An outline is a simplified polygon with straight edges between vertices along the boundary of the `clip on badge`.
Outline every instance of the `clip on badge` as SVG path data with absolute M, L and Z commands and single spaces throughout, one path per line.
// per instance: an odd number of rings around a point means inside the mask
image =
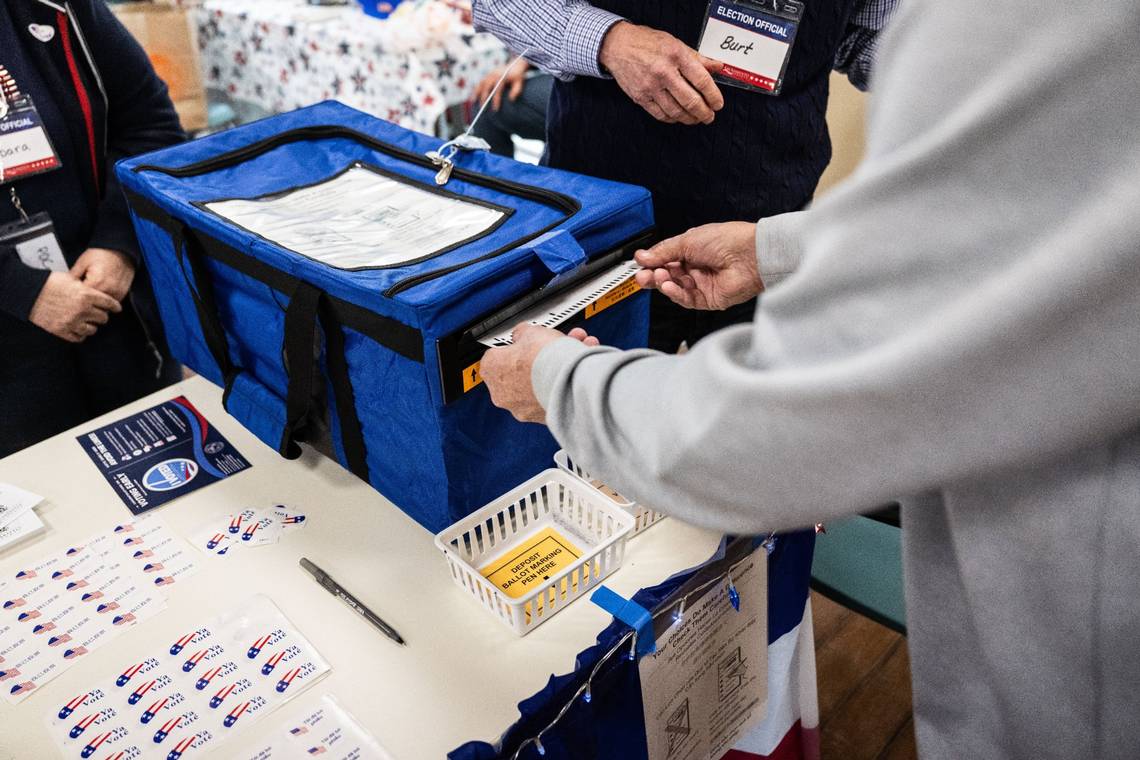
M 0 226 L 0 246 L 12 246 L 23 263 L 31 268 L 62 272 L 68 271 L 68 267 L 58 239 L 55 233 L 53 223 L 48 214 L 41 212 L 28 216 L 23 210 L 13 189 L 13 201 L 21 215 L 21 220 Z
M 771 95 L 780 93 L 796 35 L 804 12 L 804 4 L 798 0 L 710 0 L 698 50 L 702 55 L 724 63 L 723 69 L 713 78 L 725 84 Z
M 30 96 L 21 93 L 7 70 L 0 66 L 0 185 L 9 182 L 53 170 L 61 166 L 61 162 L 50 140 L 48 133 Z

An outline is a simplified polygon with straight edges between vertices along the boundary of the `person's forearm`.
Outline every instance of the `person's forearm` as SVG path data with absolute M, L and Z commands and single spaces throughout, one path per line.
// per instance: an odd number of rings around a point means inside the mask
M 1140 298 L 1124 293 L 1140 275 L 1135 263 L 1092 309 L 1080 315 L 1080 325 L 1119 325 L 1085 341 L 1070 334 L 1066 324 L 1080 297 L 1062 298 L 1026 321 L 1001 311 L 1009 304 L 1003 289 L 972 298 L 928 322 L 917 310 L 897 338 L 850 352 L 836 348 L 831 356 L 798 360 L 799 346 L 788 346 L 777 323 L 767 319 L 757 334 L 768 346 L 754 345 L 750 326 L 731 328 L 706 338 L 685 356 L 589 349 L 571 340 L 561 340 L 541 352 L 532 378 L 554 436 L 592 473 L 626 495 L 700 526 L 745 533 L 795 528 L 945 485 L 963 476 L 1023 465 L 1122 434 L 1140 415 L 1140 336 L 1126 327 L 1140 309 Z M 1036 288 L 1042 272 L 1028 270 L 1011 288 Z M 869 305 L 853 293 L 849 319 Z M 838 320 L 829 327 L 835 336 L 855 327 Z
M 538 67 L 551 72 L 561 79 L 571 79 L 579 75 L 598 77 L 603 76 L 598 63 L 598 54 L 606 33 L 621 17 L 578 0 L 474 0 L 473 11 L 476 28 L 493 34 L 515 51 L 526 51 L 526 58 Z

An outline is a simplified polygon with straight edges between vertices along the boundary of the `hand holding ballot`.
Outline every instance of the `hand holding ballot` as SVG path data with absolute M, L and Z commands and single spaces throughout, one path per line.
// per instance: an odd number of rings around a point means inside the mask
M 511 345 L 488 350 L 484 355 L 481 364 L 481 373 L 496 406 L 510 411 L 516 419 L 526 422 L 545 423 L 545 411 L 534 394 L 531 378 L 532 369 L 539 353 L 549 343 L 567 337 L 577 340 L 590 347 L 599 346 L 599 341 L 580 328 L 575 328 L 567 335 L 553 329 L 524 323 L 515 328 Z
M 639 251 L 634 258 L 644 269 L 636 275 L 638 284 L 645 289 L 657 289 L 677 304 L 690 309 L 707 310 L 723 310 L 746 301 L 760 293 L 765 288 L 759 273 L 756 245 L 756 224 L 743 222 L 704 225 L 659 243 L 648 250 Z

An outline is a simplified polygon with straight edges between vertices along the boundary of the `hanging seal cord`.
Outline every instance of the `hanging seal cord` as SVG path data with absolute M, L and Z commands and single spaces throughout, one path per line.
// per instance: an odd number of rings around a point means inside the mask
M 519 760 L 523 752 L 529 745 L 533 745 L 540 756 L 545 756 L 546 750 L 542 743 L 542 736 L 556 726 L 579 698 L 588 703 L 592 700 L 592 683 L 603 665 L 632 639 L 632 643 L 629 653 L 629 660 L 636 659 L 636 630 L 630 630 L 620 637 L 616 643 L 597 661 L 586 680 L 563 706 L 554 718 L 533 736 L 529 737 L 520 744 L 512 756 L 512 760 Z M 732 577 L 736 569 L 745 562 L 755 559 L 751 553 L 735 563 L 723 573 L 690 590 L 674 603 L 652 614 L 654 619 L 669 613 L 674 614 L 674 624 L 681 622 L 686 602 L 692 597 L 706 592 L 709 588 L 727 581 L 731 589 L 735 591 Z M 776 539 L 775 533 L 770 533 L 762 545 L 770 554 Z M 737 601 L 731 605 L 739 611 L 739 595 Z
M 501 88 L 509 73 L 530 51 L 529 47 L 521 52 L 503 71 L 491 92 L 482 104 L 471 123 L 464 132 L 457 137 L 444 143 L 437 149 L 425 154 L 435 165 L 441 167 L 435 177 L 435 184 L 442 186 L 448 182 L 454 166 L 454 157 L 461 150 L 489 150 L 490 146 L 486 141 L 471 134 L 480 119 Z

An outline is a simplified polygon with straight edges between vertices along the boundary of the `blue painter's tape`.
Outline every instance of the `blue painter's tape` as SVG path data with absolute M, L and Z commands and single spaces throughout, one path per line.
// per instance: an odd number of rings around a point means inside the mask
M 651 612 L 633 601 L 624 598 L 603 584 L 591 596 L 591 601 L 637 631 L 636 652 L 639 657 L 656 652 L 656 645 Z

